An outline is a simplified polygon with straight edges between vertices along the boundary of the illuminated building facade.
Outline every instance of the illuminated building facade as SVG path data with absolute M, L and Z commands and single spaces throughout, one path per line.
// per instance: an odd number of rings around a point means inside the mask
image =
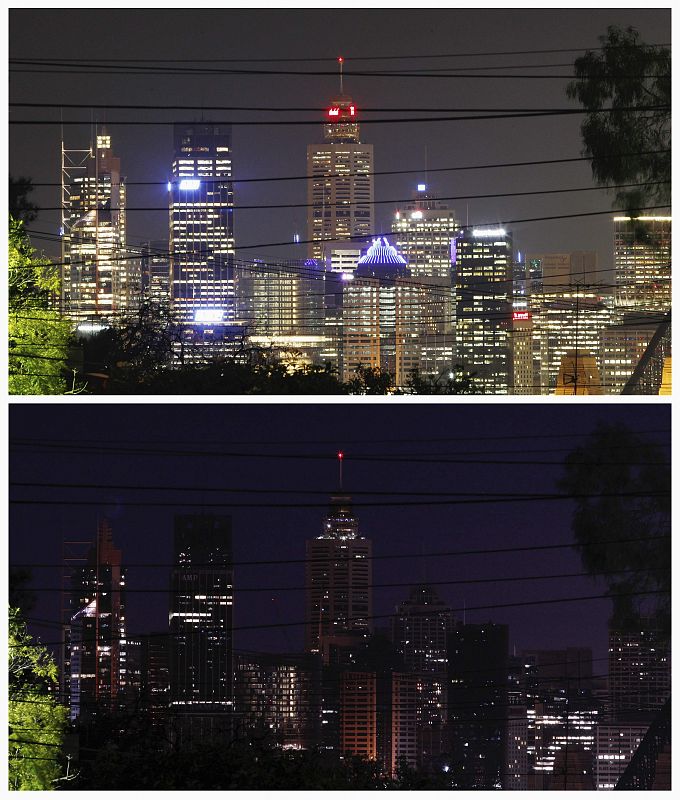
M 659 216 L 633 218 L 623 217 L 614 217 L 614 250 L 615 296 L 617 307 L 629 312 L 669 312 L 671 304 L 671 217 Z
M 324 520 L 322 534 L 306 543 L 306 613 L 305 650 L 323 655 L 324 663 L 328 663 L 330 648 L 334 643 L 355 642 L 366 639 L 372 628 L 372 582 L 371 541 L 360 535 L 358 521 L 352 512 L 351 497 L 344 495 L 332 496 L 330 512 Z
M 600 790 L 613 790 L 618 780 L 630 762 L 633 756 L 648 730 L 648 725 L 619 723 L 621 724 L 601 724 L 597 726 L 595 745 L 595 789 Z
M 175 735 L 181 739 L 205 736 L 228 730 L 230 713 L 233 709 L 233 645 L 232 636 L 233 602 L 233 573 L 231 549 L 231 518 L 203 514 L 175 516 L 174 545 L 174 566 L 171 579 L 170 636 L 170 709 L 175 718 Z
M 124 591 L 125 587 L 125 571 L 121 564 L 121 551 L 114 546 L 110 524 L 102 520 L 98 526 L 96 541 L 90 550 L 85 565 L 75 568 L 71 577 L 71 606 L 72 612 L 67 639 L 70 644 L 70 684 L 68 693 L 70 700 L 70 720 L 76 720 L 95 716 L 98 711 L 109 712 L 120 710 L 125 704 L 127 683 L 127 650 Z
M 376 689 L 376 676 L 375 672 L 347 671 L 342 673 L 340 699 L 340 731 L 341 735 L 340 750 L 342 754 L 349 754 L 360 757 L 368 761 L 375 761 L 378 755 L 377 738 Z
M 593 395 L 600 395 L 604 394 L 601 379 L 595 356 L 586 351 L 570 350 L 563 355 L 558 373 L 554 394 L 558 396 Z
M 397 247 L 408 263 L 412 276 L 417 279 L 426 278 L 436 289 L 441 316 L 436 321 L 436 336 L 430 335 L 421 350 L 420 372 L 425 375 L 439 376 L 443 371 L 450 371 L 454 363 L 455 345 L 455 300 L 453 271 L 455 267 L 456 247 L 455 242 L 459 227 L 454 210 L 428 193 L 426 184 L 418 184 L 412 201 L 397 210 L 391 225 Z M 434 287 L 430 293 L 430 300 L 434 298 Z
M 651 619 L 641 618 L 636 629 L 629 631 L 609 630 L 609 711 L 615 721 L 650 721 L 664 705 L 671 692 L 670 652 L 669 645 Z
M 326 113 L 323 144 L 312 144 L 307 147 L 308 202 L 308 256 L 321 261 L 324 256 L 324 241 L 349 239 L 353 237 L 369 238 L 374 230 L 373 193 L 373 145 L 360 143 L 356 106 L 350 98 L 342 96 L 334 101 Z
M 236 323 L 236 289 L 234 273 L 234 237 L 231 126 L 206 123 L 195 123 L 190 125 L 176 125 L 174 129 L 174 155 L 168 188 L 170 221 L 170 267 L 171 305 L 184 327 L 186 337 L 196 343 L 199 353 L 208 350 L 219 352 L 229 326 Z
M 170 301 L 170 257 L 167 242 L 159 241 L 150 241 L 143 244 L 140 249 L 141 279 L 142 295 L 147 298 L 165 303 Z
M 516 395 L 525 395 L 538 394 L 537 387 L 537 367 L 534 358 L 533 324 L 531 311 L 526 308 L 521 310 L 516 308 L 512 313 L 512 320 L 510 336 L 512 359 L 512 379 L 509 389 L 509 394 Z
M 442 331 L 446 301 L 436 278 L 412 278 L 404 258 L 382 237 L 375 240 L 358 262 L 355 273 L 341 275 L 344 285 L 342 302 L 343 342 L 342 380 L 351 380 L 360 364 L 392 374 L 396 386 L 405 386 L 411 373 L 420 369 L 424 341 L 433 343 Z
M 61 306 L 64 314 L 79 322 L 108 319 L 134 309 L 141 293 L 138 261 L 126 260 L 126 194 L 125 179 L 121 174 L 120 159 L 113 154 L 110 135 L 102 128 L 90 150 L 79 151 L 62 148 L 62 271 Z
M 599 360 L 603 385 L 607 394 L 619 394 L 630 378 L 648 346 L 659 322 L 659 316 L 630 314 L 623 317 L 623 321 L 603 329 L 600 336 Z
M 254 653 L 237 655 L 235 675 L 235 708 L 244 734 L 255 735 L 259 740 L 284 749 L 311 749 L 319 744 L 321 709 L 321 662 L 318 656 L 310 655 Z
M 487 394 L 507 394 L 512 380 L 512 359 L 510 337 L 510 329 L 512 322 L 512 237 L 504 228 L 465 228 L 456 244 L 457 253 L 455 275 L 456 305 L 456 362 L 469 372 L 474 373 L 474 381 L 480 392 Z

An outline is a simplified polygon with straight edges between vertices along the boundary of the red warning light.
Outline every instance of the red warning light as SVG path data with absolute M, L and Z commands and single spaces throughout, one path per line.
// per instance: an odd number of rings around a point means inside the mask
M 339 58 L 338 56 L 338 61 L 339 63 L 343 63 L 344 62 L 344 58 L 340 56 Z
M 345 457 L 344 456 L 343 452 L 339 451 L 341 452 L 338 452 L 338 459 L 341 460 Z

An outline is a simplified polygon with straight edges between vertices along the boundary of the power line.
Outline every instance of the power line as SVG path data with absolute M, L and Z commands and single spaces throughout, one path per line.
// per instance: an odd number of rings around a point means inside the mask
M 466 166 L 446 167 L 428 167 L 427 174 L 443 172 L 509 168 L 592 161 L 592 157 L 572 157 L 574 158 L 515 162 Z M 323 178 L 332 178 L 337 177 L 348 178 L 360 176 L 375 176 L 409 174 L 418 174 L 423 172 L 422 168 L 406 170 L 387 170 L 357 173 L 330 173 Z M 235 183 L 251 183 L 300 180 L 314 180 L 317 176 L 306 175 L 251 178 L 230 178 Z M 670 152 L 669 148 L 668 150 L 641 151 L 633 153 L 621 153 L 604 156 L 605 160 L 641 155 L 651 155 Z M 126 186 L 141 185 L 165 185 L 167 180 L 162 181 L 140 182 L 126 182 Z M 33 186 L 61 186 L 61 183 L 32 183 Z
M 409 552 L 401 554 L 365 555 L 362 560 L 372 561 L 393 559 L 397 560 L 432 557 L 450 557 L 487 555 L 503 553 L 514 553 L 537 552 L 565 549 L 576 549 L 583 546 L 571 541 L 560 544 L 522 546 L 425 552 Z M 329 559 L 323 557 L 311 558 L 235 561 L 230 562 L 229 567 L 292 564 L 323 563 Z M 628 543 L 660 541 L 671 538 L 669 533 L 665 535 L 648 536 L 618 539 L 608 539 L 600 544 L 611 546 Z M 63 562 L 41 562 L 27 563 L 12 563 L 13 568 L 44 568 L 63 567 Z M 178 567 L 174 562 L 125 563 L 124 567 L 144 567 L 159 568 Z M 192 563 L 192 567 L 203 567 L 214 566 L 214 563 L 202 562 Z
M 596 191 L 606 191 L 643 186 L 648 187 L 664 185 L 670 185 L 670 181 L 645 181 L 645 182 L 600 186 L 575 187 L 500 193 L 492 193 L 472 195 L 468 194 L 437 198 L 438 201 L 446 201 L 484 199 L 492 199 L 541 195 Z M 236 212 L 247 210 L 301 208 L 319 208 L 318 203 L 286 203 L 284 204 L 238 205 L 229 206 L 229 210 Z M 364 206 L 367 202 L 360 200 L 353 201 L 337 201 L 326 204 L 326 208 L 348 208 L 352 206 Z M 398 199 L 374 200 L 372 205 L 403 204 L 414 204 L 414 198 L 402 198 Z M 139 211 L 143 212 L 158 211 L 168 212 L 169 206 L 135 207 L 125 206 L 124 212 Z M 179 212 L 190 212 L 195 211 L 195 206 L 190 200 L 183 204 L 173 205 L 172 210 Z M 40 211 L 53 211 L 62 210 L 62 205 L 53 207 L 41 207 Z
M 481 121 L 507 119 L 549 118 L 559 116 L 587 115 L 592 112 L 580 109 L 571 109 L 560 111 L 535 112 L 492 114 L 478 114 L 443 117 L 410 117 L 387 119 L 361 119 L 361 125 L 423 123 L 469 121 Z M 325 123 L 320 120 L 235 120 L 213 120 L 208 124 L 236 127 L 271 126 L 320 126 Z M 197 121 L 139 120 L 107 120 L 106 126 L 121 126 L 195 125 Z M 92 121 L 55 119 L 51 120 L 11 119 L 7 122 L 11 125 L 90 125 Z M 670 106 L 644 106 L 634 109 L 638 112 L 670 111 Z M 614 113 L 620 110 L 613 108 L 602 108 L 597 113 Z

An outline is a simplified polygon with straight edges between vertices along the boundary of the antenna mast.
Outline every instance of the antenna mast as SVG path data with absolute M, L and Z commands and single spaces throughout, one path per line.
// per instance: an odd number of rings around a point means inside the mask
M 340 88 L 340 92 L 341 96 L 344 94 L 343 89 L 343 67 L 344 59 L 341 55 L 339 58 L 338 56 L 339 70 Z
M 343 473 L 342 468 L 344 455 L 342 451 L 339 451 L 337 455 L 338 456 L 339 476 L 339 487 L 342 492 L 343 486 Z

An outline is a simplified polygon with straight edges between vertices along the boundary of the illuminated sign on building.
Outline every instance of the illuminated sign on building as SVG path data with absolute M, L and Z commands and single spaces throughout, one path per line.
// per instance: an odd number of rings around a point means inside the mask
M 202 309 L 196 309 L 194 316 L 194 321 L 201 323 L 221 323 L 223 320 L 223 315 L 224 313 L 223 309 L 207 308 Z
M 514 311 L 512 317 L 514 321 L 530 320 L 530 311 Z
M 496 229 L 473 229 L 473 236 L 477 238 L 486 237 L 505 237 L 506 233 L 505 229 L 501 228 Z
M 328 109 L 328 117 L 340 117 L 342 111 L 342 116 L 356 117 L 356 108 L 354 105 L 350 105 L 347 109 L 342 109 L 339 107 L 332 107 Z
M 197 190 L 200 186 L 200 180 L 196 179 L 182 179 L 179 183 L 179 190 L 185 190 L 192 191 Z

